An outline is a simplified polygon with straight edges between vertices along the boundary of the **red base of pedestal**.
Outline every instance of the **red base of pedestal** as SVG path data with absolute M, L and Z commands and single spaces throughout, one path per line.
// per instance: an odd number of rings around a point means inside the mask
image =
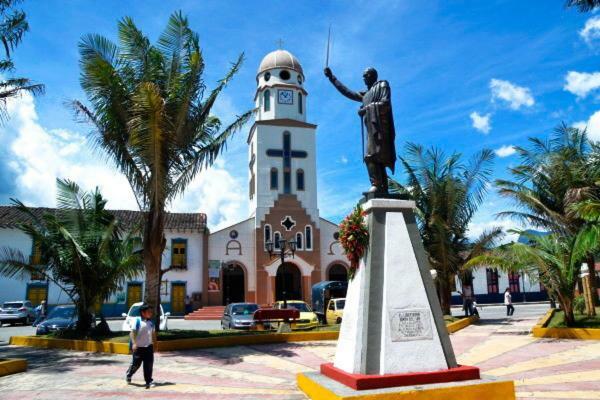
M 471 380 L 480 379 L 480 373 L 479 368 L 468 366 L 460 366 L 444 370 L 424 372 L 397 374 L 375 375 L 351 374 L 334 367 L 332 363 L 321 364 L 320 373 L 355 390 L 378 389 L 383 388 L 429 384 Z

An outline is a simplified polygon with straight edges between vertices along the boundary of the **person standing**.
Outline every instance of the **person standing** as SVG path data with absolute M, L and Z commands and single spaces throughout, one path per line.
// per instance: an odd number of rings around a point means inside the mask
M 512 296 L 510 290 L 511 289 L 507 287 L 504 294 L 504 304 L 506 305 L 507 309 L 507 316 L 512 316 L 514 313 L 514 307 L 512 304 Z
M 37 315 L 36 314 L 36 319 L 33 324 L 33 326 L 37 326 L 40 323 L 46 318 L 47 314 L 47 304 L 45 300 L 42 300 L 40 304 L 40 305 L 37 306 L 35 310 Z
M 192 312 L 192 303 L 191 299 L 189 295 L 186 295 L 185 300 L 185 314 L 188 314 Z
M 143 372 L 147 390 L 155 385 L 152 378 L 154 358 L 153 343 L 155 336 L 155 329 L 152 320 L 153 311 L 147 304 L 143 304 L 140 308 L 140 316 L 134 320 L 130 335 L 130 345 L 132 352 L 132 361 L 126 375 L 126 379 L 127 383 L 131 383 L 132 377 L 143 363 Z

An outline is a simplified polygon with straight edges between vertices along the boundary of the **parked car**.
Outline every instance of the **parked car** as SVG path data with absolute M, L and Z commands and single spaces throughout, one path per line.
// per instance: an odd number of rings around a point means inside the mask
M 300 313 L 300 317 L 294 324 L 293 328 L 298 329 L 311 329 L 319 325 L 319 320 L 317 315 L 311 308 L 308 304 L 302 301 L 296 300 L 288 300 L 287 303 L 288 308 L 291 307 L 296 308 Z M 273 308 L 279 309 L 283 308 L 284 302 L 282 301 L 278 301 L 274 303 Z
M 12 301 L 8 302 L 4 302 L 0 310 L 0 325 L 7 323 L 11 325 L 18 323 L 20 323 L 28 325 L 34 322 L 36 318 L 35 310 L 30 301 Z
M 221 322 L 222 329 L 250 329 L 253 325 L 253 318 L 254 312 L 260 307 L 254 303 L 231 303 L 225 307 Z
M 343 314 L 345 303 L 345 298 L 331 299 L 328 304 L 327 309 L 325 321 L 326 324 L 340 324 L 342 321 Z
M 75 305 L 59 305 L 52 308 L 45 320 L 39 323 L 36 328 L 36 335 L 41 335 L 63 330 L 75 328 L 78 318 Z
M 140 316 L 140 307 L 145 303 L 141 302 L 137 302 L 132 305 L 127 313 L 122 313 L 122 317 L 125 317 L 125 320 L 123 321 L 122 328 L 123 331 L 131 331 L 136 318 Z M 168 330 L 168 317 L 171 315 L 170 312 L 164 313 L 162 305 L 160 305 L 160 325 L 159 329 L 162 331 Z

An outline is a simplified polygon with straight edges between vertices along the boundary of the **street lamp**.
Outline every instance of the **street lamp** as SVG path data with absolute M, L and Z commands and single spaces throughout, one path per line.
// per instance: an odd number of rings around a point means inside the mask
M 280 267 L 283 267 L 286 256 L 294 258 L 295 250 L 296 252 L 297 242 L 294 240 L 288 241 L 285 239 L 278 239 L 276 245 L 270 240 L 266 242 L 266 250 L 268 251 L 270 258 L 279 257 L 281 261 Z M 283 280 L 283 302 L 284 300 L 283 308 L 287 308 L 287 287 L 285 277 Z

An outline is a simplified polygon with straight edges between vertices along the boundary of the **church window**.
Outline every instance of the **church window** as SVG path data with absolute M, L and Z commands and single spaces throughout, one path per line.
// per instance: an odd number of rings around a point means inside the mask
M 312 227 L 310 226 L 306 226 L 305 229 L 305 248 L 308 250 L 312 250 L 313 246 L 312 239 L 313 241 L 312 234 Z
M 271 226 L 268 224 L 267 223 L 264 227 L 264 237 L 265 243 L 271 241 L 272 237 L 271 236 Z
M 303 237 L 302 233 L 297 233 L 296 236 L 296 246 L 297 250 L 302 250 L 303 248 Z
M 172 239 L 171 244 L 171 266 L 179 268 L 187 268 L 187 253 L 186 249 L 187 245 L 187 239 Z
M 280 244 L 281 236 L 280 232 L 275 232 L 273 236 L 274 236 L 274 248 L 276 249 L 280 249 Z
M 263 110 L 266 112 L 270 111 L 270 91 L 268 90 L 266 90 L 263 95 Z
M 271 77 L 271 73 L 270 72 L 266 72 L 264 75 L 264 79 L 265 81 L 269 81 L 270 77 Z
M 299 114 L 302 114 L 303 112 L 303 98 L 302 93 L 298 93 L 298 110 Z
M 285 70 L 282 70 L 279 75 L 279 77 L 283 80 L 288 80 L 290 79 L 290 75 L 289 71 Z
M 271 168 L 270 175 L 270 189 L 273 190 L 277 190 L 278 188 L 278 172 L 277 168 Z
M 299 75 L 297 77 L 298 84 L 302 84 L 302 77 L 303 76 Z
M 297 186 L 297 190 L 300 191 L 304 191 L 305 189 L 304 171 L 302 169 L 298 169 L 296 173 Z
M 509 286 L 511 293 L 519 293 L 520 291 L 520 274 L 519 274 L 515 272 L 511 272 L 508 274 Z

